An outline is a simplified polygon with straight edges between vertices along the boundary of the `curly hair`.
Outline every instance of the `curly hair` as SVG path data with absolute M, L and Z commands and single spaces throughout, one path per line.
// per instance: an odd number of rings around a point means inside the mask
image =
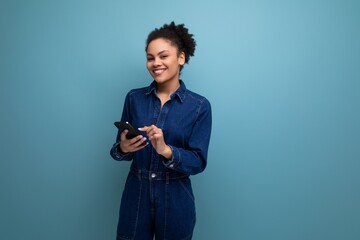
M 185 52 L 185 63 L 188 63 L 191 56 L 195 56 L 194 55 L 196 44 L 196 40 L 193 38 L 193 34 L 190 34 L 187 28 L 182 24 L 176 25 L 173 20 L 170 24 L 164 24 L 160 29 L 156 28 L 151 32 L 149 34 L 146 41 L 146 46 L 145 51 L 147 51 L 148 46 L 150 42 L 157 39 L 162 38 L 170 40 L 171 44 L 175 45 L 178 49 L 178 53 Z M 181 66 L 181 70 L 182 68 L 184 66 Z

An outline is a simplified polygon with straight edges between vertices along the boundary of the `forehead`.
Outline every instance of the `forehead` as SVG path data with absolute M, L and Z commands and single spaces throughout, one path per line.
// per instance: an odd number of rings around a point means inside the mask
M 176 45 L 175 47 L 170 40 L 162 38 L 159 38 L 152 41 L 148 44 L 147 51 L 148 54 L 156 54 L 163 51 L 168 51 L 172 52 L 173 51 L 177 51 Z

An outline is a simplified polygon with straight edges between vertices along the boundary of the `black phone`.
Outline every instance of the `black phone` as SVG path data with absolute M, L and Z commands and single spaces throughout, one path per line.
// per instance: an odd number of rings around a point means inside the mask
M 140 133 L 140 132 L 135 129 L 130 123 L 122 121 L 117 121 L 113 123 L 118 128 L 120 132 L 122 132 L 127 129 L 128 131 L 127 135 L 126 133 L 126 138 L 129 139 L 131 139 L 141 134 Z

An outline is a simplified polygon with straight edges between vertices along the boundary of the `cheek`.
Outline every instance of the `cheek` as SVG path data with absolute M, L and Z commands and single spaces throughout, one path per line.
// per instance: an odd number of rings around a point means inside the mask
M 147 62 L 146 65 L 147 70 L 148 69 L 149 72 L 150 70 L 151 64 Z
M 167 65 L 170 66 L 172 66 L 170 67 L 176 69 L 178 66 L 179 65 L 177 59 L 173 59 L 173 60 L 168 62 Z

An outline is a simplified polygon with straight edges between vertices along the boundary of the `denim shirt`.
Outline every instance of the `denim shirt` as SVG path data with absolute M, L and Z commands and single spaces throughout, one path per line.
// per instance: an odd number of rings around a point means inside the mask
M 207 160 L 208 148 L 210 139 L 212 119 L 210 102 L 206 98 L 187 89 L 183 81 L 180 80 L 180 86 L 175 93 L 173 93 L 168 101 L 161 107 L 161 100 L 157 97 L 156 84 L 155 80 L 147 87 L 132 90 L 127 94 L 124 105 L 121 121 L 126 121 L 132 124 L 136 129 L 140 127 L 149 126 L 153 124 L 162 129 L 165 142 L 172 150 L 172 158 L 169 160 L 156 153 L 150 142 L 145 148 L 135 152 L 124 154 L 118 151 L 118 147 L 121 133 L 118 130 L 116 141 L 111 149 L 110 154 L 115 160 L 133 160 L 131 168 L 136 169 L 159 172 L 171 172 L 175 171 L 184 175 L 193 175 L 202 172 L 205 168 L 207 164 Z

